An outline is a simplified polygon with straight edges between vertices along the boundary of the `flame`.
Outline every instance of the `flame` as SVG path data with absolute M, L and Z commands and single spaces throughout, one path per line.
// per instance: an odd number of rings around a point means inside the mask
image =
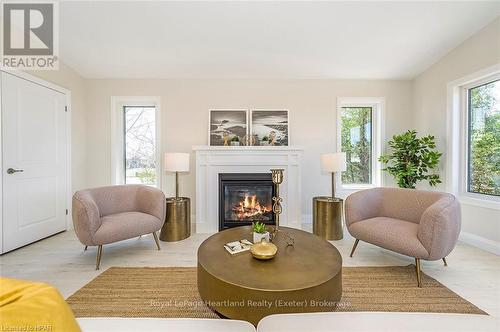
M 238 219 L 240 220 L 257 217 L 269 212 L 272 210 L 271 206 L 265 206 L 261 205 L 257 197 L 257 195 L 253 195 L 245 194 L 244 198 L 236 205 L 233 209 Z

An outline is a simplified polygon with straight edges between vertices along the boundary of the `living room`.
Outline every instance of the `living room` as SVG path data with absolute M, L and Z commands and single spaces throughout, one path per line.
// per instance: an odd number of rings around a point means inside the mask
M 3 330 L 108 331 L 500 331 L 500 1 L 235 1 L 14 1 L 2 3 L 1 144 L 0 326 Z

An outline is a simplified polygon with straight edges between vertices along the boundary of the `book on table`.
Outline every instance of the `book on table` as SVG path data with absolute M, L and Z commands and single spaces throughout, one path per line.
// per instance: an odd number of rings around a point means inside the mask
M 242 240 L 230 242 L 225 244 L 224 247 L 231 255 L 243 252 L 248 251 L 252 245 L 252 243 L 246 239 L 242 239 Z

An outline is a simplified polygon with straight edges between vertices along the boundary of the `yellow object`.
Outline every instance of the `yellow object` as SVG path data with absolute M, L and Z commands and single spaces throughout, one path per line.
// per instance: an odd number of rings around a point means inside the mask
M 74 317 L 73 312 L 57 290 L 50 285 L 7 278 L 0 278 L 0 331 L 35 331 L 66 332 L 81 331 Z

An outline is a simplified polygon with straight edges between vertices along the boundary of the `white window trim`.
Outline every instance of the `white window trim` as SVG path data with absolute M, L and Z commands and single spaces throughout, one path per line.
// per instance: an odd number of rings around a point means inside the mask
M 337 151 L 341 152 L 341 113 L 343 107 L 372 107 L 372 184 L 342 184 L 340 174 L 336 175 L 336 182 L 340 184 L 339 192 L 342 194 L 348 194 L 358 190 L 368 189 L 371 188 L 383 186 L 383 181 L 381 164 L 378 160 L 382 152 L 382 145 L 384 141 L 385 125 L 385 97 L 337 97 L 336 124 L 337 132 L 336 141 Z
M 124 156 L 124 148 L 123 125 L 124 118 L 123 109 L 124 106 L 148 106 L 155 107 L 156 113 L 155 112 L 156 148 L 156 187 L 161 189 L 163 174 L 161 171 L 161 118 L 160 97 L 156 96 L 111 96 L 111 178 L 112 184 L 125 184 L 125 177 L 123 164 Z
M 468 149 L 468 114 L 466 93 L 468 89 L 486 82 L 500 78 L 500 64 L 498 64 L 487 68 L 448 83 L 447 88 L 447 138 L 448 136 L 447 148 L 448 154 L 446 162 L 446 189 L 457 196 L 462 203 L 491 209 L 500 210 L 500 197 L 467 192 L 468 176 L 468 165 L 467 161 Z

